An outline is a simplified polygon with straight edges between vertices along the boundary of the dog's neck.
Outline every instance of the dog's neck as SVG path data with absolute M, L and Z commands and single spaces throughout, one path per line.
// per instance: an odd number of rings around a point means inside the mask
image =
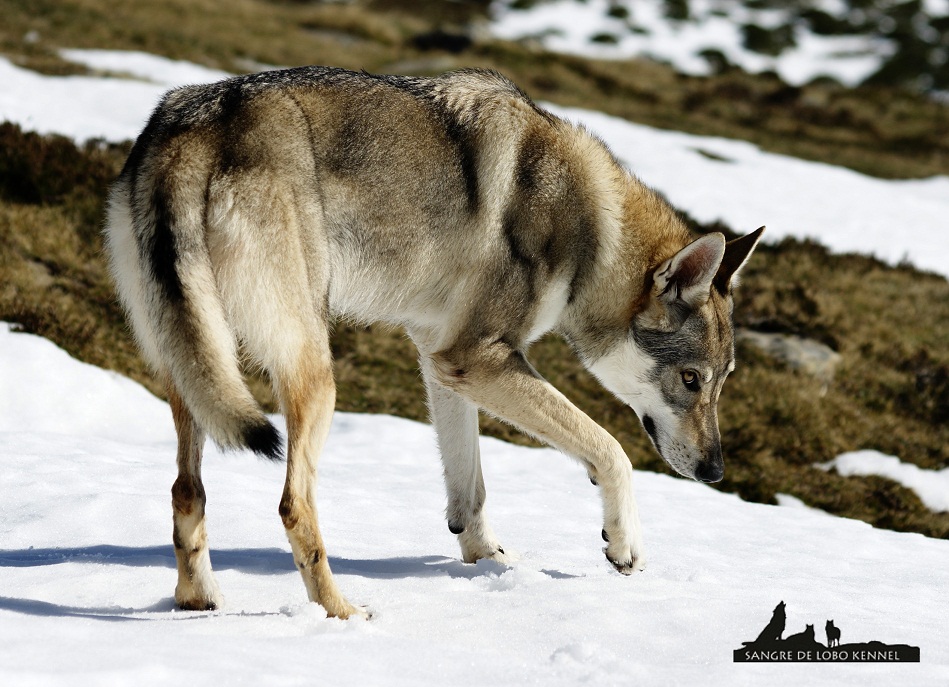
M 647 306 L 653 283 L 653 272 L 660 264 L 697 238 L 686 226 L 673 208 L 657 193 L 632 176 L 623 172 L 622 187 L 611 191 L 622 199 L 619 221 L 600 221 L 593 226 L 600 226 L 599 245 L 596 258 L 597 264 L 591 275 L 573 295 L 558 329 L 576 350 L 581 359 L 592 360 L 604 354 L 609 343 L 631 326 L 633 317 Z M 595 206 L 599 208 L 611 207 L 605 202 Z

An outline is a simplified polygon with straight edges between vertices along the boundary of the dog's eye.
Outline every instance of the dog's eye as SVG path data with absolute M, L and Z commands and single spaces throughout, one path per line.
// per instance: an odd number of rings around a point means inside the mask
M 699 391 L 699 381 L 698 374 L 692 370 L 684 370 L 681 374 L 684 385 L 691 391 Z

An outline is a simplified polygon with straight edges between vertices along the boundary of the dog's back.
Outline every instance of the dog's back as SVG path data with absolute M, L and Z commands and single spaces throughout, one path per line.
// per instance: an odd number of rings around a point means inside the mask
M 494 72 L 462 71 L 434 79 L 378 76 L 314 67 L 239 77 L 215 84 L 177 89 L 166 96 L 136 143 L 112 196 L 108 235 L 119 290 L 147 359 L 181 385 L 188 405 L 207 406 L 212 399 L 187 390 L 194 371 L 176 372 L 177 360 L 187 357 L 179 340 L 189 327 L 169 311 L 185 290 L 193 291 L 216 330 L 203 358 L 233 359 L 233 347 L 222 345 L 236 334 L 256 359 L 269 354 L 271 332 L 287 328 L 285 323 L 266 320 L 273 311 L 273 271 L 308 273 L 305 280 L 329 280 L 328 303 L 300 303 L 360 321 L 387 321 L 417 328 L 457 329 L 444 321 L 449 313 L 493 327 L 492 319 L 524 311 L 524 326 L 529 328 L 537 286 L 559 273 L 574 274 L 583 249 L 598 240 L 588 219 L 590 194 L 563 186 L 584 184 L 583 170 L 564 166 L 578 137 L 598 151 L 605 167 L 616 163 L 592 139 L 535 107 L 513 84 Z M 210 361 L 204 364 L 206 388 L 227 387 L 233 415 L 246 418 L 236 426 L 206 412 L 203 422 L 222 445 L 240 445 L 247 427 L 264 427 L 234 375 L 225 374 Z M 485 289 L 508 301 L 503 311 L 472 313 L 459 306 Z M 552 219 L 585 232 L 577 252 L 576 236 L 552 232 Z M 528 262 L 540 266 L 527 275 L 517 269 Z M 309 293 L 320 294 L 320 284 L 309 284 Z M 216 283 L 220 297 L 209 292 Z
M 111 198 L 108 234 L 116 281 L 144 353 L 156 370 L 171 377 L 212 437 L 225 446 L 248 445 L 266 454 L 274 447 L 272 433 L 236 372 L 234 339 L 240 339 L 251 356 L 266 367 L 275 362 L 273 331 L 285 338 L 308 333 L 278 318 L 288 291 L 299 290 L 328 302 L 310 302 L 301 296 L 292 306 L 302 311 L 328 309 L 335 315 L 363 321 L 384 321 L 451 337 L 476 321 L 486 335 L 525 337 L 534 324 L 548 284 L 556 283 L 552 299 L 564 298 L 598 243 L 603 187 L 626 177 L 606 149 L 586 133 L 540 110 L 508 80 L 493 72 L 465 70 L 433 79 L 368 75 L 329 68 L 309 67 L 235 78 L 215 84 L 177 89 L 165 97 L 136 143 Z M 185 290 L 191 295 L 191 319 L 208 329 L 198 336 L 181 305 Z M 590 174 L 590 157 L 600 175 Z

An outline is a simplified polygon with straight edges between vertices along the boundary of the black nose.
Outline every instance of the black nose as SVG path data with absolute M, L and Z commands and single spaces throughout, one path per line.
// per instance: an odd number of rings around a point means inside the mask
M 695 479 L 705 483 L 713 483 L 721 481 L 723 477 L 724 471 L 723 465 L 719 463 L 708 461 L 702 461 L 697 467 L 695 473 Z

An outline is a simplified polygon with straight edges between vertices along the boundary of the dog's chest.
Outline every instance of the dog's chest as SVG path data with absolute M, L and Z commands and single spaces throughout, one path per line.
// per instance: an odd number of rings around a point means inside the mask
M 568 302 L 570 293 L 570 284 L 568 279 L 559 279 L 551 282 L 541 296 L 536 308 L 527 339 L 528 342 L 532 342 L 556 326 L 560 319 L 562 313 Z

